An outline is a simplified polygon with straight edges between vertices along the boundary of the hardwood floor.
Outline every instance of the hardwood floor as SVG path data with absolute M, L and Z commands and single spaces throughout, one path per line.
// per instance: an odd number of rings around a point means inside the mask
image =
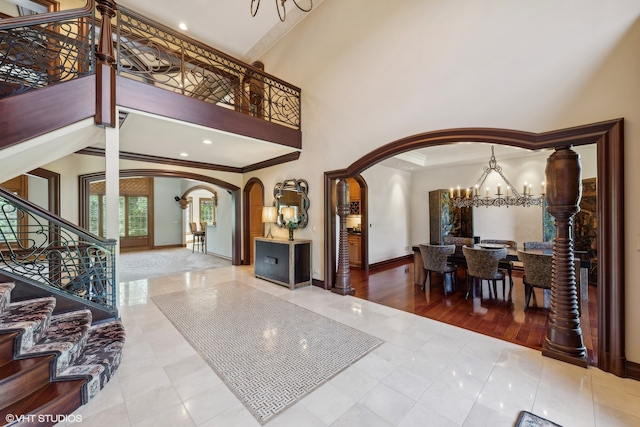
M 358 269 L 351 269 L 351 284 L 355 291 L 354 296 L 487 335 L 532 348 L 541 349 L 547 332 L 550 296 L 547 296 L 546 307 L 542 289 L 535 289 L 535 300 L 532 295 L 530 306 L 525 314 L 524 307 L 524 288 L 521 278 L 521 273 L 514 271 L 513 288 L 509 299 L 508 280 L 506 289 L 507 299 L 503 299 L 502 286 L 498 283 L 497 298 L 490 298 L 486 281 L 481 297 L 465 299 L 466 283 L 462 269 L 458 273 L 458 289 L 445 295 L 441 276 L 433 275 L 433 285 L 425 291 L 413 283 L 413 263 L 408 261 L 372 271 L 368 274 Z M 589 363 L 597 366 L 597 296 L 596 287 L 589 286 L 588 301 L 583 301 L 581 316 L 584 343 L 587 348 Z

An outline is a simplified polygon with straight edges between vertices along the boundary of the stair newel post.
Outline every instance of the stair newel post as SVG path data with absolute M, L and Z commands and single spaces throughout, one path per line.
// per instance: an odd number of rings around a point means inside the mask
M 116 115 L 116 75 L 114 65 L 116 61 L 115 56 L 111 20 L 116 14 L 117 6 L 113 0 L 96 0 L 97 5 L 97 9 L 101 16 L 100 33 L 100 37 L 96 53 L 96 108 L 95 121 L 96 125 L 103 127 L 115 127 L 117 118 Z
M 346 220 L 349 213 L 349 189 L 347 181 L 343 178 L 337 182 L 336 191 L 337 200 L 336 207 L 336 212 L 340 219 L 339 226 L 339 239 L 338 262 L 338 266 L 335 283 L 332 292 L 344 295 L 353 295 L 356 291 L 351 287 L 350 280 L 350 269 L 348 255 L 348 246 Z
M 546 172 L 547 193 L 547 210 L 555 219 L 556 232 L 553 249 L 550 319 L 549 328 L 542 350 L 543 355 L 580 366 L 587 367 L 586 349 L 583 343 L 578 306 L 573 248 L 573 240 L 571 229 L 574 215 L 578 212 L 582 189 L 581 182 L 581 167 L 579 155 L 568 147 L 557 148 L 547 161 Z

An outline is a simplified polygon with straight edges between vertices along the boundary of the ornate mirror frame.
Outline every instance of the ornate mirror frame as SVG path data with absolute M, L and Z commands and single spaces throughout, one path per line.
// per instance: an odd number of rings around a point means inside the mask
M 297 228 L 305 228 L 308 223 L 308 211 L 310 204 L 308 196 L 308 190 L 309 186 L 306 180 L 300 179 L 290 179 L 276 184 L 273 191 L 275 203 L 278 215 L 275 225 L 281 228 L 286 228 L 286 224 L 281 213 L 281 208 L 288 205 L 281 205 L 281 199 L 285 196 L 285 192 L 290 191 L 296 192 L 300 196 L 300 200 L 297 213 L 298 224 Z

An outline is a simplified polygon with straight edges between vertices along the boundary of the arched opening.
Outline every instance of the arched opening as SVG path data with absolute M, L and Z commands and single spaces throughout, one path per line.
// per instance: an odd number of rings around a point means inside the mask
M 243 264 L 248 265 L 253 264 L 254 256 L 254 238 L 264 236 L 262 217 L 262 208 L 264 204 L 264 184 L 257 178 L 252 178 L 246 182 L 243 192 L 243 213 L 244 217 L 243 222 L 243 242 L 244 248 L 243 255 Z
M 531 150 L 596 144 L 599 185 L 597 189 L 597 208 L 600 226 L 597 232 L 598 258 L 598 319 L 599 331 L 598 368 L 619 376 L 626 376 L 627 370 L 625 355 L 624 291 L 625 283 L 624 260 L 624 152 L 623 119 L 608 121 L 538 134 L 514 130 L 487 128 L 464 128 L 441 130 L 410 136 L 387 144 L 365 155 L 345 169 L 325 172 L 324 179 L 325 235 L 325 289 L 332 289 L 335 280 L 336 262 L 335 181 L 341 178 L 354 177 L 373 165 L 398 154 L 425 147 L 471 141 L 513 146 Z
M 231 197 L 231 260 L 233 265 L 241 265 L 241 236 L 239 231 L 239 227 L 241 215 L 241 210 L 239 201 L 240 197 L 240 188 L 234 185 L 218 179 L 211 177 L 188 172 L 151 169 L 131 169 L 120 171 L 120 178 L 137 177 L 165 177 L 189 179 L 211 184 L 226 189 L 229 193 Z M 90 192 L 90 183 L 94 181 L 105 180 L 105 172 L 98 172 L 79 176 L 79 225 L 86 229 L 89 221 L 88 200 Z
M 201 185 L 195 185 L 186 190 L 180 198 L 179 202 L 183 212 L 182 218 L 183 218 L 182 228 L 183 232 L 183 244 L 188 242 L 187 236 L 191 234 L 192 246 L 195 242 L 193 239 L 193 231 L 200 228 L 200 231 L 205 232 L 205 238 L 208 225 L 217 226 L 217 216 L 218 194 L 216 190 L 209 186 Z M 196 196 L 195 201 L 193 196 Z

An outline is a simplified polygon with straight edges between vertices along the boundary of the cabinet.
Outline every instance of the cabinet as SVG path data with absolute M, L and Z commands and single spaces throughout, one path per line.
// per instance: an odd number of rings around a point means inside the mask
M 450 199 L 450 190 L 441 189 L 429 192 L 429 218 L 430 240 L 430 244 L 441 244 L 444 236 L 467 237 L 473 237 L 473 208 L 458 208 L 454 207 Z
M 292 241 L 266 238 L 255 238 L 255 277 L 261 278 L 272 282 L 281 285 L 288 287 L 292 290 L 299 287 L 311 284 L 311 241 L 297 239 Z
M 347 238 L 349 263 L 351 267 L 361 268 L 362 261 L 361 256 L 361 236 L 358 234 L 348 234 Z

